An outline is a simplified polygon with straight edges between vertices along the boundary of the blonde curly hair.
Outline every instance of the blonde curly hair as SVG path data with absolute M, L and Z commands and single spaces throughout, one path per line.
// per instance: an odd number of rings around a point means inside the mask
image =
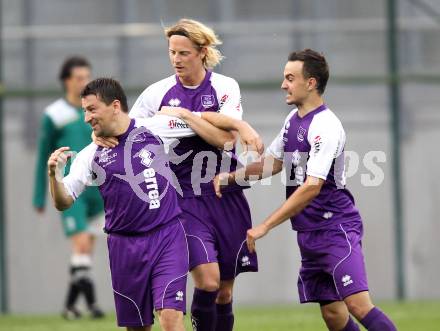
M 222 42 L 218 37 L 213 30 L 202 23 L 195 20 L 184 18 L 186 19 L 181 19 L 174 25 L 164 29 L 165 34 L 168 39 L 174 35 L 181 35 L 190 39 L 196 47 L 200 49 L 205 48 L 207 52 L 205 57 L 203 59 L 203 63 L 206 68 L 211 69 L 221 62 L 224 57 L 216 47 L 222 44 Z

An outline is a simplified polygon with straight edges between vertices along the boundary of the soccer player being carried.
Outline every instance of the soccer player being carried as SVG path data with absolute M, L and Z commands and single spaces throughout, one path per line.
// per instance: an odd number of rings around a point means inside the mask
M 222 56 L 216 47 L 220 42 L 213 30 L 201 23 L 190 19 L 182 19 L 164 31 L 168 41 L 169 58 L 176 74 L 151 85 L 140 95 L 129 114 L 134 118 L 150 117 L 156 114 L 171 114 L 182 119 L 196 132 L 197 136 L 179 139 L 179 143 L 171 148 L 175 157 L 171 157 L 171 168 L 176 176 L 179 192 L 179 204 L 184 214 L 184 227 L 187 235 L 190 253 L 190 267 L 195 285 L 195 289 L 191 309 L 192 325 L 198 331 L 229 331 L 233 329 L 234 317 L 232 307 L 232 296 L 234 280 L 239 273 L 257 271 L 257 261 L 255 253 L 249 253 L 245 244 L 246 231 L 252 227 L 249 207 L 241 186 L 237 185 L 229 187 L 222 200 L 217 199 L 211 181 L 219 172 L 236 170 L 237 160 L 232 150 L 236 139 L 235 132 L 239 133 L 243 143 L 251 145 L 256 150 L 262 153 L 263 149 L 260 137 L 247 123 L 241 120 L 243 114 L 239 86 L 234 79 L 211 71 L 221 60 Z M 169 127 L 176 127 L 172 122 Z
M 189 254 L 188 247 L 175 188 L 170 182 L 172 178 L 164 143 L 174 135 L 183 136 L 191 136 L 195 133 L 181 120 L 167 116 L 156 116 L 152 118 L 134 120 L 129 117 L 126 95 L 117 81 L 107 78 L 100 78 L 89 83 L 82 92 L 82 103 L 85 114 L 85 121 L 92 126 L 94 134 L 98 137 L 117 137 L 119 144 L 113 148 L 104 148 L 92 143 L 79 152 L 73 162 L 69 174 L 63 178 L 58 170 L 69 158 L 69 146 L 62 147 L 53 152 L 48 161 L 48 168 L 52 198 L 57 209 L 64 210 L 72 206 L 87 186 L 97 185 L 104 201 L 105 215 L 105 231 L 108 235 L 108 243 L 110 267 L 118 324 L 130 330 L 150 330 L 153 323 L 153 309 L 157 311 L 162 329 L 171 331 L 184 330 L 183 313 L 185 311 L 186 287 Z M 172 119 L 177 127 L 172 129 L 167 125 Z
M 353 197 L 345 187 L 344 149 L 346 136 L 341 123 L 334 113 L 325 105 L 322 97 L 329 77 L 329 68 L 324 56 L 310 49 L 289 54 L 284 71 L 284 78 L 281 88 L 286 91 L 286 103 L 298 107 L 289 113 L 280 132 L 269 147 L 265 156 L 256 162 L 234 172 L 217 176 L 214 182 L 217 195 L 222 196 L 222 186 L 234 183 L 238 180 L 261 179 L 279 173 L 284 166 L 286 173 L 286 201 L 259 225 L 247 232 L 247 246 L 251 252 L 255 250 L 255 241 L 264 236 L 273 228 L 290 218 L 293 229 L 297 231 L 297 237 L 301 255 L 301 267 L 298 280 L 298 290 L 301 303 L 316 302 L 320 304 L 322 316 L 329 330 L 336 331 L 353 331 L 360 330 L 358 325 L 351 319 L 350 313 L 369 331 L 389 331 L 397 329 L 387 316 L 372 304 L 368 289 L 366 272 L 361 244 L 363 229 L 361 217 L 354 203 Z
M 66 59 L 61 68 L 59 78 L 65 91 L 65 97 L 59 99 L 47 107 L 42 119 L 39 138 L 33 203 L 36 210 L 40 213 L 44 213 L 47 188 L 47 159 L 53 150 L 62 146 L 69 146 L 75 150 L 81 150 L 91 142 L 91 127 L 84 122 L 84 115 L 81 106 L 80 92 L 90 80 L 91 66 L 84 57 L 74 56 Z M 76 319 L 82 317 L 75 305 L 78 298 L 83 293 L 92 318 L 102 318 L 103 314 L 96 304 L 95 287 L 91 274 L 92 258 L 95 240 L 95 236 L 101 233 L 104 220 L 103 213 L 103 202 L 96 187 L 89 187 L 71 208 L 62 211 L 62 223 L 65 235 L 72 241 L 72 254 L 70 264 L 70 278 L 63 312 L 62 316 L 67 319 Z M 70 164 L 66 168 L 67 173 Z

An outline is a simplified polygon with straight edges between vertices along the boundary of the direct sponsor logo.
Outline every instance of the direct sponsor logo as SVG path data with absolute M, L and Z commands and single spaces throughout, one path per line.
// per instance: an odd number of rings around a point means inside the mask
M 98 157 L 98 163 L 104 168 L 113 163 L 116 161 L 117 153 L 118 152 L 115 152 L 111 153 L 112 150 L 108 148 L 103 148 L 101 151 L 101 152 Z
M 227 101 L 229 97 L 226 93 L 225 96 L 224 94 L 220 100 L 219 107 L 220 110 L 223 106 Z
M 314 149 L 314 154 L 316 154 L 320 151 L 322 144 L 322 139 L 319 135 L 315 137 L 313 141 Z
M 171 129 L 179 128 L 184 129 L 189 128 L 189 125 L 186 123 L 182 121 L 176 120 L 170 120 L 168 123 L 168 127 Z

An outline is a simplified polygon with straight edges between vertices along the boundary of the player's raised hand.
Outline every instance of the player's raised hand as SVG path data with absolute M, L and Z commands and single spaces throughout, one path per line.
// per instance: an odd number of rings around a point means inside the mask
M 217 175 L 216 175 L 214 179 L 213 178 L 213 183 L 215 191 L 216 196 L 219 198 L 223 197 L 222 196 L 221 192 L 221 188 L 222 186 L 226 186 L 228 185 L 229 175 L 231 174 L 227 173 L 221 173 Z
M 96 137 L 93 131 L 91 137 L 95 144 L 101 147 L 108 148 L 112 148 L 116 147 L 119 143 L 118 139 L 114 137 Z
M 258 133 L 246 122 L 241 120 L 239 128 L 239 133 L 242 145 L 245 152 L 249 151 L 247 150 L 257 151 L 259 155 L 263 154 L 264 150 L 264 144 L 262 139 Z
M 53 152 L 50 156 L 48 160 L 48 172 L 49 176 L 55 176 L 57 168 L 62 168 L 66 163 L 69 157 L 71 157 L 72 153 L 65 153 L 70 150 L 70 147 L 61 147 Z
M 255 241 L 261 238 L 266 235 L 269 231 L 269 228 L 263 223 L 247 231 L 247 237 L 246 239 L 249 252 L 251 253 L 255 252 Z

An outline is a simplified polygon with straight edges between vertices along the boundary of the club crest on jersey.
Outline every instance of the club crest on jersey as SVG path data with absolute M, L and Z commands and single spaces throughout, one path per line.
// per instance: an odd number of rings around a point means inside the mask
M 177 98 L 173 98 L 169 100 L 168 104 L 172 107 L 178 107 L 180 105 L 181 101 Z
M 214 106 L 215 102 L 215 100 L 214 95 L 202 95 L 201 98 L 201 103 L 204 108 L 210 108 Z
M 299 127 L 297 133 L 297 139 L 299 142 L 303 142 L 304 140 L 304 136 L 306 133 L 306 129 L 305 129 L 300 126 Z

